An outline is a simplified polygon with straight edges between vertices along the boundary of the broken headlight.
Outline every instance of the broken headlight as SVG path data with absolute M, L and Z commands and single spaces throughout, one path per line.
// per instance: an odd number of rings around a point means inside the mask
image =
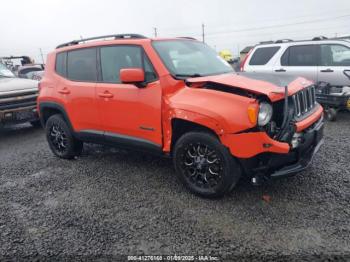
M 271 119 L 273 114 L 273 110 L 272 106 L 268 103 L 264 102 L 261 102 L 259 106 L 258 123 L 259 126 L 264 126 L 269 123 Z

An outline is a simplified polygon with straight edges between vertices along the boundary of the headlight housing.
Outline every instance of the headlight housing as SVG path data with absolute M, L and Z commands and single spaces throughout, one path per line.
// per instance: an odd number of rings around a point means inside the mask
M 266 102 L 261 102 L 259 106 L 258 123 L 259 126 L 264 126 L 269 123 L 272 117 L 273 113 L 273 109 L 271 105 L 272 104 L 270 104 Z

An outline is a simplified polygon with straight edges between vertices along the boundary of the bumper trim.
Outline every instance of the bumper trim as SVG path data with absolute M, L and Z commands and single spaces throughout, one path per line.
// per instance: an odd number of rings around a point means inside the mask
M 30 121 L 34 121 L 39 119 L 39 116 L 36 110 L 36 105 L 34 105 L 32 106 L 22 107 L 10 110 L 0 110 L 0 125 L 13 124 L 22 123 Z M 4 116 L 9 113 L 14 114 L 20 113 L 23 112 L 27 112 L 25 111 L 32 112 L 33 112 L 33 116 L 26 118 L 20 119 L 18 119 L 8 118 Z
M 279 170 L 269 175 L 271 179 L 276 179 L 281 177 L 290 176 L 300 172 L 303 171 L 308 168 L 312 161 L 315 155 L 323 144 L 325 139 L 321 139 L 318 143 L 314 148 L 309 156 L 301 159 L 298 163 L 292 165 L 286 166 Z

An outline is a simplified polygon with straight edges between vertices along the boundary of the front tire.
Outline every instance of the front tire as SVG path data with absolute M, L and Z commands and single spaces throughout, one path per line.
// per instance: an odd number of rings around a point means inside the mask
M 203 197 L 212 198 L 216 198 L 221 197 L 230 191 L 237 183 L 241 175 L 241 171 L 240 167 L 227 148 L 212 134 L 203 132 L 190 132 L 183 135 L 176 143 L 173 156 L 176 173 L 180 181 L 193 193 Z
M 52 116 L 47 120 L 46 125 L 46 137 L 49 144 L 50 148 L 55 155 L 61 158 L 66 159 L 71 159 L 78 155 L 80 155 L 83 149 L 83 144 L 80 140 L 75 139 L 71 130 L 66 122 L 61 115 L 57 114 Z
M 337 110 L 333 108 L 328 108 L 330 109 L 326 110 L 326 116 L 327 120 L 332 122 L 336 121 L 337 115 Z

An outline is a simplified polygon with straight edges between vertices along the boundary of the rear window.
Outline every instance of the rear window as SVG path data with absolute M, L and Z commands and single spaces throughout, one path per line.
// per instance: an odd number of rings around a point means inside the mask
M 317 51 L 318 46 L 316 45 L 301 45 L 297 46 L 292 46 L 287 49 L 281 58 L 281 65 L 286 66 L 317 66 L 318 62 L 318 58 Z
M 270 60 L 276 53 L 280 48 L 279 46 L 275 46 L 271 47 L 267 47 L 257 48 L 255 52 L 253 53 L 252 57 L 249 62 L 249 65 L 263 65 L 267 64 Z
M 66 76 L 66 52 L 62 52 L 64 53 L 58 53 L 56 56 L 56 63 L 55 67 L 56 73 L 64 77 Z
M 88 82 L 97 82 L 97 69 L 96 48 L 88 48 L 86 49 L 82 49 L 68 52 L 67 61 L 67 73 L 68 79 L 77 81 Z

